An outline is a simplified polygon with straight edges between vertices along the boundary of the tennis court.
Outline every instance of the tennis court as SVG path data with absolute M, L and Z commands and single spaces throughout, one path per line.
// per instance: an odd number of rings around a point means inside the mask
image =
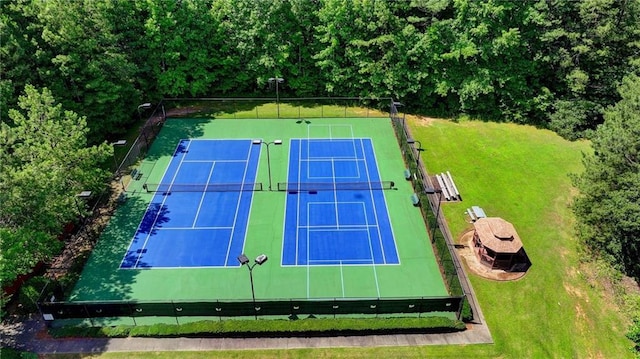
M 70 297 L 71 302 L 112 301 L 194 302 L 227 301 L 279 301 L 336 298 L 348 299 L 445 297 L 449 295 L 433 252 L 421 212 L 411 202 L 413 187 L 404 177 L 405 165 L 389 117 L 383 118 L 314 118 L 303 122 L 296 119 L 256 119 L 184 118 L 167 119 L 144 160 L 136 165 L 138 175 L 127 184 L 126 201 L 119 206 L 106 227 Z M 265 253 L 269 260 L 253 270 L 251 287 L 247 269 L 236 260 L 242 252 L 251 259 Z
M 122 262 L 120 268 L 222 267 L 239 265 L 235 258 L 243 249 L 253 192 L 242 189 L 253 189 L 261 147 L 252 145 L 252 140 L 181 140 L 159 185 L 144 184 L 144 189 L 155 193 L 141 221 Z
M 395 242 L 371 139 L 357 138 L 291 139 L 286 203 L 284 241 L 283 246 L 283 265 L 354 265 L 399 264 Z

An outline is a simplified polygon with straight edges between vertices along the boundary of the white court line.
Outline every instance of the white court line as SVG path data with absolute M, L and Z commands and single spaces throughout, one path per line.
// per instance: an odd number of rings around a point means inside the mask
M 227 266 L 229 259 L 229 255 L 234 234 L 235 234 L 236 226 L 237 221 L 240 207 L 242 200 L 242 191 L 237 193 L 238 197 L 236 208 L 233 221 L 233 228 L 230 235 L 225 260 L 225 266 Z M 251 156 L 252 144 L 249 144 L 248 151 L 245 162 L 245 166 L 243 175 L 242 180 L 242 186 L 246 182 L 246 178 L 248 170 L 249 162 Z M 244 249 L 244 241 L 243 243 L 243 251 Z M 245 234 L 246 237 L 246 231 Z
M 205 191 L 203 191 L 194 219 L 192 224 L 192 228 L 196 228 L 196 223 L 199 217 L 199 214 L 201 210 L 203 202 L 207 192 L 205 187 Z M 215 167 L 215 162 L 213 162 L 206 182 L 207 187 L 209 183 Z
M 349 161 L 363 161 L 363 159 L 355 157 L 339 157 L 341 158 L 335 157 L 315 157 L 311 159 L 302 160 L 302 161 L 307 162 L 324 162 L 329 160 L 333 160 L 337 162 L 344 161 L 344 162 Z
M 285 199 L 285 203 L 283 215 L 283 222 L 282 226 L 283 230 L 281 244 L 281 259 L 280 266 L 282 267 L 284 266 L 283 262 L 285 257 L 285 247 L 286 231 L 287 227 L 286 226 L 288 202 L 290 198 L 287 190 L 286 192 Z M 293 146 L 293 139 L 289 139 L 289 152 L 287 156 L 287 160 L 291 158 L 291 153 Z M 289 176 L 289 172 L 291 165 L 290 163 L 287 167 L 286 181 L 288 182 Z M 297 239 L 295 243 L 296 252 L 294 257 L 297 261 Z M 294 261 L 294 264 L 297 265 L 297 262 Z M 297 224 L 297 217 L 296 222 Z
M 383 257 L 383 263 L 386 263 L 386 259 L 384 247 L 382 241 L 382 236 L 380 228 L 380 223 L 378 219 L 378 209 L 376 205 L 375 197 L 372 189 L 370 189 L 369 192 L 373 208 L 374 218 L 376 225 L 377 225 L 378 241 L 380 245 L 380 249 Z M 365 159 L 364 166 L 365 164 L 365 171 L 369 180 L 370 178 L 368 163 Z M 364 144 L 361 138 L 361 148 L 363 156 L 366 158 L 366 155 L 364 151 Z
M 151 228 L 145 239 L 145 241 L 142 247 L 135 264 L 134 267 L 137 267 L 139 262 L 142 255 L 142 250 L 145 249 L 152 232 L 161 213 L 165 202 L 169 195 L 164 195 L 162 202 L 151 226 Z M 182 162 L 185 156 L 183 155 L 181 158 L 175 173 L 174 174 L 170 183 L 168 192 L 170 192 L 172 186 L 182 165 Z M 188 151 L 191 144 L 190 140 L 185 151 Z M 165 168 L 165 174 L 169 167 L 168 165 L 166 170 Z M 163 177 L 164 179 L 164 174 Z M 144 220 L 144 215 L 143 218 Z
M 332 166 L 333 181 L 334 185 L 333 194 L 334 203 L 335 217 L 336 225 L 339 231 L 340 224 L 339 226 L 338 200 L 338 195 L 336 185 L 335 172 L 336 174 L 335 167 L 335 162 L 332 160 L 331 164 Z
M 217 162 L 234 163 L 239 162 L 237 163 L 245 162 L 242 160 L 184 160 L 183 163 L 213 163 Z
M 310 298 L 310 232 L 306 230 L 306 254 L 307 276 L 307 298 Z M 309 225 L 309 220 L 310 218 L 308 204 L 307 205 L 307 228 Z
M 186 230 L 184 231 L 199 230 L 203 229 L 206 230 L 226 230 L 231 229 L 234 227 L 226 226 L 207 226 L 203 227 L 160 227 L 155 230 Z
M 334 266 L 336 261 L 343 262 L 349 261 L 352 262 L 361 262 L 364 264 L 369 265 L 373 264 L 371 260 L 369 259 L 360 259 L 354 258 L 352 259 L 345 259 L 341 260 L 335 259 L 318 259 L 311 261 L 314 263 L 321 263 L 325 262 L 329 263 L 333 263 L 333 267 Z
M 130 270 L 134 269 L 141 270 L 161 270 L 174 269 L 172 270 L 179 269 L 200 269 L 221 268 L 227 268 L 227 267 L 219 265 L 209 265 L 205 266 L 192 266 L 172 267 L 168 267 L 164 266 L 160 267 L 151 267 L 129 268 L 119 268 L 122 270 Z
M 300 193 L 296 197 L 297 201 L 296 210 L 296 230 L 295 239 L 296 247 L 295 262 L 297 266 L 300 260 L 298 255 L 299 251 L 299 237 L 300 215 Z M 302 157 L 302 140 L 298 140 L 298 165 L 297 182 L 300 182 L 302 168 L 300 161 Z M 307 279 L 307 286 L 308 284 L 308 278 Z M 308 262 L 308 257 L 307 260 Z M 308 276 L 308 272 L 307 275 Z
M 374 256 L 372 245 L 371 235 L 369 231 L 367 229 L 367 236 L 370 252 L 370 257 L 373 264 L 372 266 L 373 270 L 374 278 L 376 285 L 377 296 L 379 299 L 380 295 L 380 289 L 378 280 L 377 275 L 377 271 L 375 263 L 376 262 Z M 365 212 L 365 223 L 369 223 L 368 218 L 366 211 Z M 383 259 L 384 257 L 384 252 L 382 248 L 381 247 L 381 252 L 383 252 Z M 378 234 L 380 230 L 378 225 L 377 227 L 378 229 Z M 375 209 L 374 212 L 375 214 Z
M 329 225 L 313 225 L 308 227 L 304 226 L 300 226 L 300 228 L 305 228 L 311 231 L 319 231 L 336 230 L 345 231 L 364 230 L 368 230 L 369 227 L 378 227 L 374 224 L 354 225 L 341 225 L 340 228 L 336 228 L 336 225 L 332 225 L 328 224 Z
M 385 191 L 381 192 L 383 198 L 387 221 L 391 232 L 391 238 L 394 245 L 395 251 L 397 258 L 398 263 L 396 264 L 401 264 L 401 259 L 396 242 L 389 211 L 387 204 Z M 377 160 L 375 148 L 373 146 L 373 140 L 370 138 L 368 138 L 371 144 L 371 148 L 375 162 L 377 165 Z M 386 262 L 385 248 L 382 244 L 382 236 L 380 236 L 381 248 L 386 265 Z M 377 168 L 378 172 L 378 177 L 382 180 L 380 175 L 379 168 Z M 366 168 L 368 174 L 368 162 L 365 162 Z M 376 217 L 376 220 L 379 226 L 379 219 Z M 362 148 L 364 152 L 364 143 Z M 377 207 L 376 209 L 376 215 L 377 217 Z M 375 207 L 375 201 L 374 204 Z

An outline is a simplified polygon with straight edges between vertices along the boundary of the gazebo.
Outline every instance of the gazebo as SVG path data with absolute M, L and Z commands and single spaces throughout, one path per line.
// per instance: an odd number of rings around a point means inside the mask
M 522 242 L 513 225 L 501 218 L 495 217 L 478 218 L 474 223 L 474 234 L 473 239 L 474 247 L 474 251 L 480 263 L 492 269 L 499 269 L 514 272 L 523 272 L 527 270 L 531 264 L 524 250 Z

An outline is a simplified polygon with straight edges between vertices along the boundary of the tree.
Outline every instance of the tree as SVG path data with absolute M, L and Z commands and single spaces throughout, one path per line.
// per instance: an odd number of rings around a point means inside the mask
M 637 260 L 640 256 L 640 211 L 640 77 L 632 76 L 625 79 L 619 89 L 621 100 L 614 106 L 605 111 L 603 124 L 598 127 L 594 133 L 593 140 L 594 153 L 584 157 L 585 172 L 574 180 L 581 193 L 574 203 L 573 209 L 577 218 L 577 228 L 580 239 L 590 248 L 604 257 L 630 275 L 640 278 L 640 264 Z
M 225 41 L 219 23 L 213 15 L 210 1 L 201 1 L 188 0 L 180 2 L 152 1 L 147 1 L 144 9 L 150 13 L 144 24 L 144 35 L 147 57 L 153 77 L 156 81 L 159 93 L 164 96 L 176 97 L 189 96 L 209 96 L 213 90 L 219 88 L 223 83 L 222 79 L 225 75 L 226 69 L 225 57 L 228 53 L 229 44 Z
M 136 107 L 140 100 L 139 91 L 134 87 L 137 69 L 131 58 L 133 54 L 129 47 L 137 45 L 122 33 L 116 32 L 118 24 L 125 19 L 130 19 L 129 12 L 134 11 L 126 0 L 95 1 L 91 0 L 76 1 L 52 0 L 43 2 L 35 2 L 39 24 L 42 28 L 40 44 L 50 63 L 41 74 L 46 86 L 66 108 L 85 115 L 90 129 L 89 138 L 90 143 L 98 143 L 104 140 L 104 134 L 121 132 L 124 124 L 131 122 Z
M 529 21 L 535 25 L 536 34 L 528 38 L 529 47 L 534 54 L 533 58 L 539 66 L 538 80 L 553 94 L 553 106 L 549 108 L 550 128 L 571 139 L 584 136 L 585 132 L 593 129 L 602 122 L 604 109 L 616 103 L 619 99 L 617 89 L 623 77 L 638 68 L 633 62 L 640 53 L 640 1 L 593 0 L 583 1 L 558 1 L 538 0 L 530 10 Z
M 24 273 L 31 265 L 52 255 L 59 246 L 56 238 L 65 224 L 76 219 L 83 211 L 76 201 L 76 194 L 83 190 L 90 190 L 98 193 L 105 190 L 105 185 L 110 175 L 108 171 L 103 169 L 111 158 L 114 149 L 106 143 L 96 146 L 86 147 L 88 130 L 85 119 L 70 111 L 64 111 L 60 104 L 55 104 L 51 92 L 45 88 L 41 92 L 32 86 L 25 86 L 25 95 L 19 97 L 19 106 L 22 111 L 11 109 L 8 113 L 14 125 L 0 124 L 0 224 L 1 266 L 12 269 L 6 273 Z

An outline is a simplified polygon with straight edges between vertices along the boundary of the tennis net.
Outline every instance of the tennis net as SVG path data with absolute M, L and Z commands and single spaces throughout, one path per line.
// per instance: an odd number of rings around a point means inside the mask
M 379 181 L 375 182 L 320 182 L 316 183 L 308 182 L 281 182 L 277 184 L 278 191 L 296 192 L 303 191 L 313 192 L 318 191 L 353 190 L 380 190 L 393 189 L 396 184 L 392 181 Z
M 246 191 L 262 191 L 263 187 L 262 183 L 257 182 L 255 183 L 211 183 L 207 184 L 201 183 L 184 183 L 162 184 L 144 183 L 143 188 L 148 192 L 223 192 Z

